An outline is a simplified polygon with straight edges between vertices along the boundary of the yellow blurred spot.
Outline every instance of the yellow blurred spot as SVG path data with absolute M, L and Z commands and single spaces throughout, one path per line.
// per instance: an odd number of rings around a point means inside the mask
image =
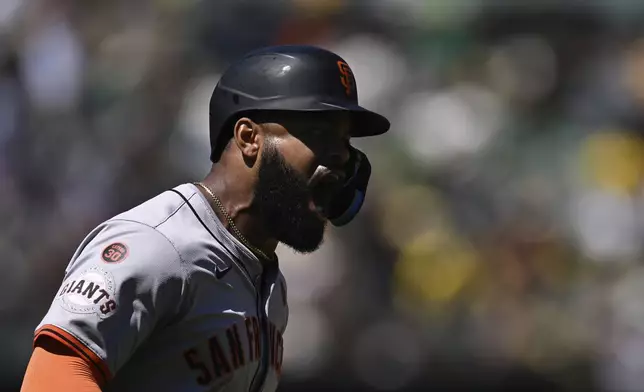
M 584 145 L 582 154 L 584 166 L 592 182 L 601 188 L 622 193 L 631 193 L 639 187 L 644 179 L 644 143 L 641 138 L 622 132 L 614 131 L 612 132 L 605 132 L 591 136 Z
M 446 231 L 433 230 L 424 233 L 411 240 L 402 250 L 401 257 L 396 266 L 396 282 L 399 290 L 411 299 L 431 303 L 442 303 L 452 300 L 465 286 L 475 274 L 477 267 L 477 256 L 469 246 Z
M 391 189 L 389 193 L 384 197 L 380 208 L 382 212 L 381 217 L 382 231 L 385 238 L 393 245 L 399 248 L 403 247 L 412 238 L 434 226 L 446 226 L 442 204 L 439 196 L 426 187 L 422 186 L 405 186 Z

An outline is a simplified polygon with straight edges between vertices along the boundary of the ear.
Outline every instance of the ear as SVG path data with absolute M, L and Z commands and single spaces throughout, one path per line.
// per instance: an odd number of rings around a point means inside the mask
M 238 120 L 235 125 L 233 138 L 234 142 L 242 153 L 244 157 L 253 159 L 256 158 L 260 150 L 260 140 L 261 136 L 259 132 L 259 126 L 248 118 L 244 117 Z

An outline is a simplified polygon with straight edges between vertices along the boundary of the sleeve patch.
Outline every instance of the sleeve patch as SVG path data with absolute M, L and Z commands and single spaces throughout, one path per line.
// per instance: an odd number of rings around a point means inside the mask
M 128 255 L 128 249 L 126 245 L 122 243 L 112 243 L 103 250 L 102 254 L 102 258 L 104 262 L 110 263 L 114 263 L 123 261 Z
M 96 314 L 102 318 L 106 318 L 115 312 L 117 308 L 115 286 L 113 276 L 109 273 L 97 267 L 92 267 L 81 274 L 77 277 L 71 278 L 64 282 L 62 288 L 58 293 L 56 297 L 62 307 L 66 310 L 73 313 L 90 314 Z

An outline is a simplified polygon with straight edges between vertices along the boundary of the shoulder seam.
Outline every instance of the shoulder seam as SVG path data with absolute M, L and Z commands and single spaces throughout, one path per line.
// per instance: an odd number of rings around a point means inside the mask
M 154 226 L 142 222 L 129 219 L 119 218 L 109 220 L 113 222 L 120 221 L 135 223 L 151 229 L 160 235 L 172 246 L 180 260 L 181 264 L 186 264 L 185 260 L 172 240 L 169 239 L 165 234 L 160 231 Z M 184 204 L 184 202 L 181 203 Z
M 162 236 L 173 248 L 179 259 L 180 263 L 179 269 L 181 273 L 183 281 L 182 286 L 183 286 L 182 291 L 187 288 L 190 284 L 190 273 L 188 270 L 188 264 L 182 256 L 180 252 L 174 242 L 163 233 L 155 227 L 145 223 L 128 219 L 118 218 L 111 221 L 121 221 L 135 223 L 151 229 L 155 232 Z M 183 306 L 184 299 L 182 294 L 182 298 L 177 305 L 177 307 L 175 310 L 175 314 L 177 314 Z M 186 202 L 182 202 L 179 208 L 183 206 Z M 177 212 L 180 209 L 177 209 L 173 214 Z
M 149 226 L 155 229 L 156 229 L 164 223 L 166 222 L 172 217 L 185 205 L 185 201 L 181 201 L 181 202 L 172 213 L 167 216 L 167 217 L 157 224 L 153 226 Z M 187 198 L 189 201 L 194 195 L 194 194 Z

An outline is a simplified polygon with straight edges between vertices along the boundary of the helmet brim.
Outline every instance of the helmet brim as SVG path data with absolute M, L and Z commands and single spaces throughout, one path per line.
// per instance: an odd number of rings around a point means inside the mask
M 331 110 L 342 111 L 347 111 L 351 113 L 354 119 L 350 137 L 364 137 L 381 135 L 387 132 L 390 128 L 390 122 L 383 116 L 356 104 L 344 104 L 340 105 L 326 102 L 320 102 L 320 105 L 325 107 L 327 111 Z
M 369 110 L 357 104 L 346 102 L 334 102 L 331 100 L 322 100 L 318 97 L 293 97 L 289 98 L 277 97 L 271 99 L 263 100 L 262 104 L 254 108 L 246 109 L 249 111 L 258 110 L 262 111 L 309 112 L 350 112 L 353 119 L 353 126 L 351 132 L 351 137 L 365 137 L 381 135 L 387 132 L 390 128 L 390 123 L 387 118 L 375 112 Z

